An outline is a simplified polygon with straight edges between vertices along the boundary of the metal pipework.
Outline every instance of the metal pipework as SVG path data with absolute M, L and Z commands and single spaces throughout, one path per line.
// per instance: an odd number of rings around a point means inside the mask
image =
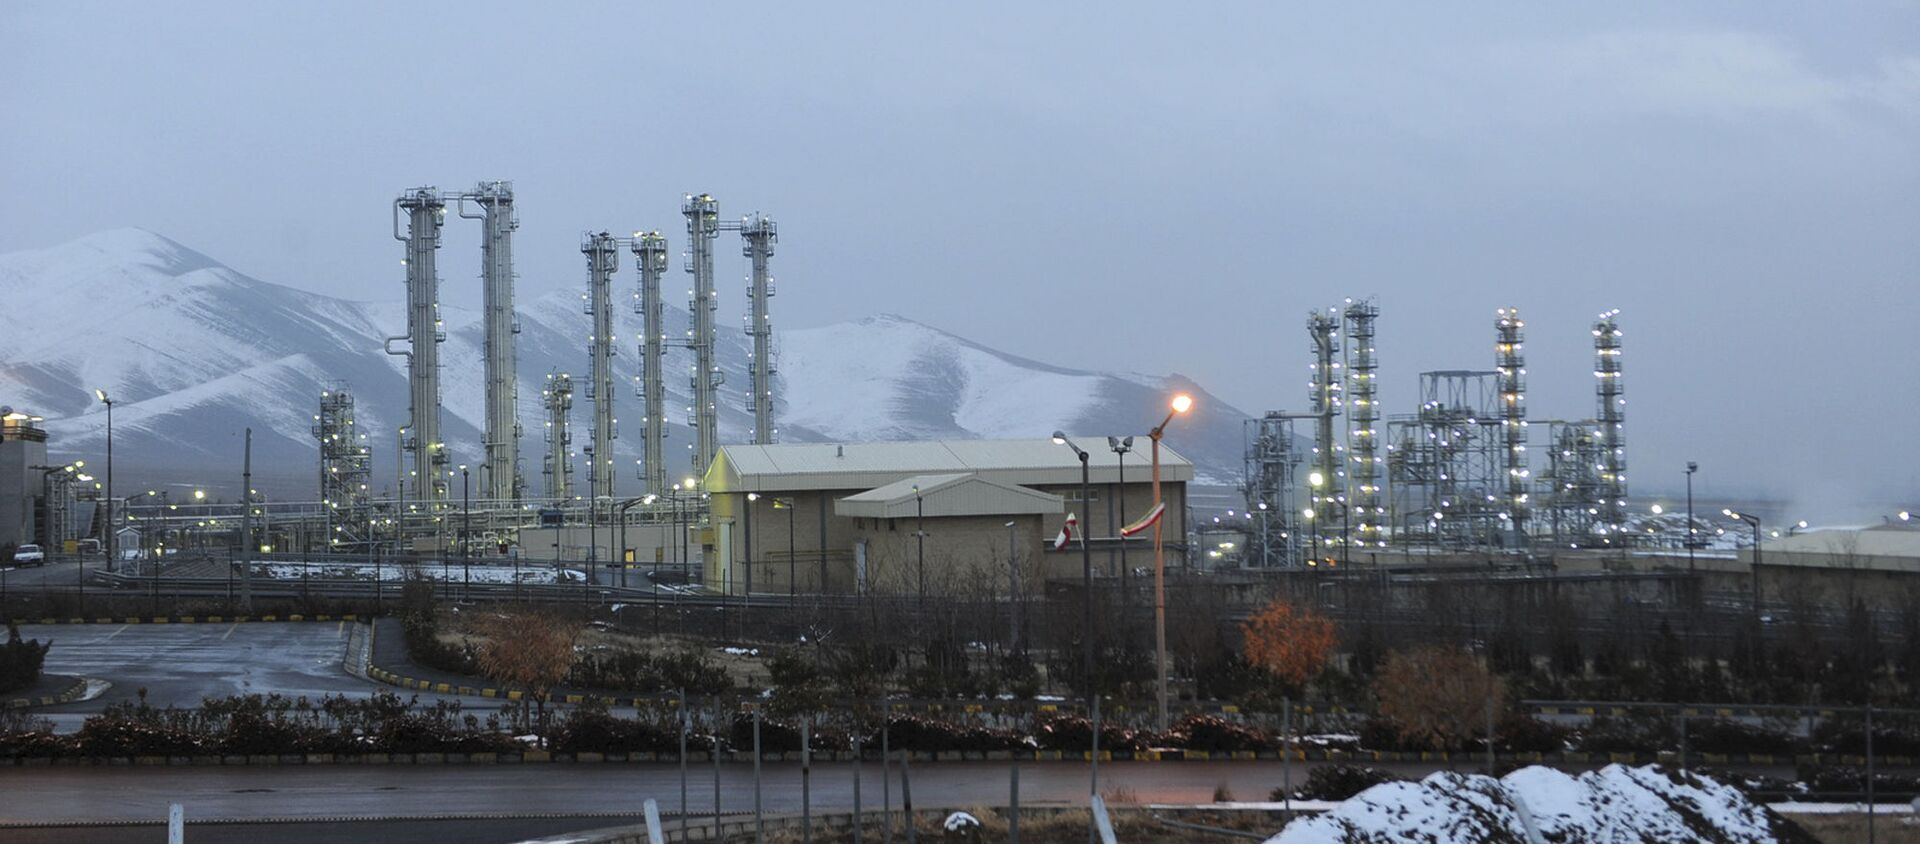
M 715 317 L 717 298 L 714 288 L 712 243 L 721 228 L 715 199 L 709 194 L 686 195 L 682 208 L 689 238 L 686 269 L 694 278 L 689 303 L 691 324 L 685 344 L 695 353 L 690 381 L 692 395 L 688 421 L 695 434 L 691 464 L 693 477 L 701 478 L 717 446 L 717 390 L 723 379 L 715 358 Z
M 636 234 L 631 245 L 640 277 L 635 309 L 642 315 L 643 331 L 640 347 L 642 366 L 640 393 L 643 408 L 644 448 L 641 477 L 645 494 L 657 496 L 666 495 L 668 483 L 665 466 L 666 411 L 663 373 L 665 336 L 661 290 L 661 279 L 668 266 L 667 240 L 657 231 Z
M 1330 308 L 1327 312 L 1314 311 L 1309 314 L 1307 325 L 1314 357 L 1313 376 L 1310 382 L 1310 406 L 1316 422 L 1313 464 L 1309 477 L 1312 517 L 1308 517 L 1308 527 L 1316 538 L 1323 535 L 1333 509 L 1340 470 L 1336 455 L 1333 421 L 1341 406 L 1339 365 L 1336 361 L 1339 349 L 1337 340 L 1338 320 Z
M 1624 436 L 1624 389 L 1621 380 L 1621 331 L 1616 320 L 1619 310 L 1615 309 L 1601 314 L 1592 329 L 1594 340 L 1598 438 L 1600 447 L 1599 499 L 1596 503 L 1600 521 L 1610 535 L 1618 533 L 1625 522 L 1627 501 L 1626 450 Z
M 413 455 L 414 497 L 435 511 L 444 503 L 448 493 L 447 456 L 441 434 L 438 344 L 445 341 L 438 314 L 438 279 L 435 267 L 435 254 L 440 245 L 440 228 L 444 224 L 445 204 L 436 188 L 429 186 L 410 189 L 394 201 L 394 238 L 406 243 L 406 281 L 408 293 L 408 333 L 404 336 L 386 338 L 385 350 L 389 354 L 407 356 L 409 367 L 409 423 L 405 449 Z M 404 210 L 408 220 L 407 234 L 400 234 L 399 217 Z M 396 352 L 391 345 L 397 340 L 408 341 L 408 351 Z
M 1496 310 L 1496 380 L 1500 404 L 1506 495 L 1505 508 L 1516 543 L 1525 544 L 1528 512 L 1530 508 L 1528 489 L 1530 475 L 1526 450 L 1527 433 L 1524 356 L 1522 350 L 1524 322 L 1520 318 L 1517 308 L 1504 308 Z
M 752 442 L 757 445 L 774 443 L 772 332 L 767 300 L 774 294 L 768 263 L 777 241 L 776 223 L 770 218 L 757 214 L 742 221 L 743 255 L 751 260 L 750 284 L 747 291 L 750 303 L 746 329 L 753 342 L 749 371 L 751 384 L 748 408 L 753 416 Z
M 1349 301 L 1344 313 L 1347 330 L 1346 401 L 1349 407 L 1347 494 L 1357 541 L 1363 547 L 1385 547 L 1385 533 L 1383 526 L 1386 511 L 1381 502 L 1377 388 L 1377 362 L 1374 345 L 1375 323 L 1379 314 L 1379 308 L 1371 300 Z
M 525 483 L 519 465 L 519 441 L 522 433 L 517 414 L 517 367 L 516 336 L 521 330 L 513 309 L 514 272 L 512 258 L 512 234 L 518 227 L 511 181 L 481 181 L 472 192 L 455 196 L 461 218 L 482 220 L 482 263 L 484 338 L 485 426 L 482 463 L 480 467 L 482 496 L 495 500 L 516 500 L 524 495 Z M 466 205 L 470 201 L 478 206 L 480 214 L 469 214 Z
M 543 461 L 544 491 L 546 498 L 562 506 L 573 497 L 572 479 L 570 414 L 573 397 L 572 377 L 565 373 L 550 373 L 547 377 L 547 385 L 543 393 L 543 406 L 547 412 L 546 431 L 547 452 Z
M 586 311 L 591 316 L 593 326 L 588 348 L 590 363 L 588 398 L 594 404 L 588 458 L 589 495 L 595 499 L 613 496 L 615 491 L 613 440 L 618 436 L 615 427 L 612 361 L 615 352 L 611 289 L 612 275 L 617 270 L 619 240 L 605 232 L 585 236 L 580 250 L 587 256 L 589 276 Z

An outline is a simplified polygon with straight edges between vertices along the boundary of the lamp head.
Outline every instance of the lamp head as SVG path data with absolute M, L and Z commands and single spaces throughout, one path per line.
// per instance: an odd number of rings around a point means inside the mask
M 94 392 L 98 400 L 104 403 L 110 404 L 111 403 L 107 395 L 103 389 L 96 388 Z
M 1179 394 L 1174 397 L 1170 404 L 1171 409 L 1176 413 L 1184 414 L 1190 410 L 1194 401 L 1188 394 Z
M 1694 461 L 1688 461 L 1686 465 L 1687 466 L 1686 470 L 1688 474 L 1692 474 L 1698 470 L 1698 464 Z
M 1057 445 L 1066 445 L 1068 442 L 1066 436 L 1063 431 L 1056 430 L 1052 435 L 1052 442 Z

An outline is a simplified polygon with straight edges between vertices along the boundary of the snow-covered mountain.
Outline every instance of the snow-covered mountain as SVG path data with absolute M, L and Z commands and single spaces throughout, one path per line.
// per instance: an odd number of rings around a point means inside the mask
M 317 470 L 310 428 L 321 390 L 343 385 L 356 395 L 359 422 L 374 444 L 376 485 L 393 476 L 394 432 L 406 420 L 405 359 L 382 352 L 384 338 L 406 333 L 402 302 L 352 302 L 255 280 L 176 242 L 142 229 L 106 231 L 49 249 L 0 255 L 0 402 L 45 416 L 57 455 L 99 455 L 107 419 L 91 390 L 104 387 L 114 399 L 116 464 L 132 478 L 215 484 L 238 476 L 243 428 L 253 427 L 256 483 L 297 495 Z M 1202 411 L 1178 430 L 1177 449 L 1198 463 L 1202 474 L 1223 482 L 1239 474 L 1243 415 L 1179 376 L 1118 375 L 1065 369 L 1015 357 L 899 316 L 880 317 L 776 334 L 779 438 L 794 441 L 1037 436 L 1059 428 L 1083 434 L 1145 433 L 1170 389 L 1192 390 Z M 544 425 L 540 391 L 549 371 L 584 376 L 589 325 L 577 292 L 520 300 L 519 364 L 523 471 L 537 492 Z M 483 414 L 482 329 L 477 312 L 443 306 L 443 428 L 456 462 L 476 462 Z M 717 350 L 727 375 L 721 390 L 721 441 L 744 439 L 750 419 L 745 395 L 748 340 L 739 329 L 721 328 Z M 685 467 L 690 459 L 687 417 L 689 350 L 668 352 L 669 468 Z M 639 402 L 629 382 L 616 398 L 626 417 L 616 446 L 626 463 L 640 456 Z M 616 351 L 616 371 L 631 381 L 638 373 L 636 342 L 623 342 Z M 582 383 L 575 408 L 575 443 L 585 442 L 588 415 Z M 620 307 L 615 326 L 623 339 L 639 336 L 638 316 Z M 668 309 L 669 336 L 687 324 L 684 310 Z

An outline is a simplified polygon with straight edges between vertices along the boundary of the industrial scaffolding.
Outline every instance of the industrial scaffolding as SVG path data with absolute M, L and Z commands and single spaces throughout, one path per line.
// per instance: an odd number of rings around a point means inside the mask
M 685 270 L 693 276 L 693 286 L 689 291 L 690 326 L 685 344 L 694 354 L 690 376 L 691 398 L 688 423 L 695 431 L 691 467 L 694 478 L 702 478 L 717 447 L 718 425 L 718 388 L 725 380 L 716 358 L 715 313 L 717 309 L 717 296 L 714 285 L 713 242 L 723 228 L 736 228 L 719 220 L 717 201 L 709 194 L 684 196 L 682 212 L 686 220 L 688 237 Z
M 563 373 L 549 373 L 543 395 L 543 406 L 546 412 L 545 435 L 547 448 L 543 463 L 544 492 L 546 498 L 558 505 L 564 505 L 573 498 L 571 454 L 572 437 L 570 416 L 573 399 L 573 388 L 570 375 Z
M 1386 513 L 1381 494 L 1379 445 L 1378 368 L 1374 338 L 1379 309 L 1371 300 L 1348 301 L 1344 314 L 1346 326 L 1345 400 L 1348 410 L 1347 442 L 1346 497 L 1352 532 L 1349 540 L 1365 548 L 1385 548 L 1387 534 L 1384 528 Z
M 1421 404 L 1418 414 L 1391 417 L 1388 422 L 1389 445 L 1387 466 L 1398 535 L 1441 548 L 1461 548 L 1500 545 L 1505 534 L 1507 452 L 1497 371 L 1441 370 L 1420 373 Z
M 344 386 L 334 385 L 323 391 L 312 432 L 319 445 L 319 489 L 326 544 L 329 549 L 344 550 L 373 542 L 372 512 L 370 505 L 371 450 L 365 434 L 357 431 L 354 396 Z
M 449 459 L 441 433 L 440 392 L 438 347 L 445 339 L 438 311 L 438 279 L 435 263 L 446 207 L 438 189 L 430 186 L 410 189 L 393 202 L 393 236 L 406 244 L 406 283 L 408 294 L 408 326 L 406 335 L 386 338 L 387 354 L 407 357 L 409 376 L 409 420 L 402 448 L 412 455 L 414 498 L 436 512 L 444 506 L 449 492 Z M 400 232 L 399 217 L 404 211 L 408 221 L 406 234 Z M 394 351 L 394 341 L 407 341 L 407 351 Z
M 1301 511 L 1314 550 L 1344 538 L 1344 534 L 1330 528 L 1346 518 L 1347 513 L 1335 511 L 1345 505 L 1343 446 L 1334 434 L 1334 419 L 1341 412 L 1343 390 L 1338 338 L 1339 328 L 1338 310 L 1330 308 L 1325 312 L 1311 311 L 1306 322 L 1313 358 L 1309 392 L 1310 412 L 1315 420 L 1312 468 L 1309 472 L 1309 505 Z
M 774 295 L 773 281 L 767 266 L 777 239 L 777 227 L 771 218 L 756 214 L 742 222 L 743 255 L 750 260 L 750 274 L 747 292 L 750 306 L 746 316 L 746 332 L 752 341 L 752 357 L 748 363 L 751 386 L 747 409 L 753 417 L 751 440 L 754 444 L 771 444 L 776 433 L 773 420 L 774 409 L 772 328 L 768 311 L 768 299 Z
M 612 498 L 615 493 L 615 480 L 613 440 L 617 438 L 613 368 L 615 349 L 611 293 L 613 273 L 618 269 L 619 240 L 606 232 L 586 236 L 580 250 L 587 256 L 589 281 L 587 293 L 583 295 L 585 312 L 591 317 L 592 326 L 588 347 L 590 363 L 588 395 L 593 410 L 589 444 L 585 451 L 588 465 L 589 494 L 593 499 Z
M 643 330 L 640 347 L 642 370 L 638 392 L 642 403 L 643 439 L 644 453 L 642 459 L 641 478 L 645 494 L 661 496 L 667 493 L 664 444 L 667 435 L 665 387 L 663 377 L 665 336 L 661 279 L 668 265 L 667 240 L 657 231 L 635 234 L 631 247 L 640 278 L 639 288 L 635 296 L 635 309 L 642 317 Z
M 1249 529 L 1246 559 L 1250 565 L 1261 567 L 1292 566 L 1301 559 L 1301 545 L 1297 519 L 1296 476 L 1303 457 L 1295 443 L 1294 420 L 1310 415 L 1271 411 L 1245 423 L 1245 480 L 1243 489 L 1249 520 Z
M 525 483 L 519 464 L 519 441 L 522 433 L 517 414 L 517 366 L 516 335 L 521 331 L 513 306 L 514 274 L 512 255 L 512 234 L 518 227 L 511 181 L 481 181 L 473 191 L 453 196 L 459 204 L 459 217 L 482 220 L 482 259 L 485 401 L 483 460 L 480 467 L 482 497 L 497 501 L 516 501 L 524 495 Z M 466 213 L 469 200 L 481 209 L 478 215 Z
M 1600 478 L 1602 467 L 1602 439 L 1596 420 L 1545 421 L 1548 432 L 1545 466 L 1539 475 L 1537 485 L 1536 532 L 1544 526 L 1556 547 L 1582 547 L 1607 543 L 1608 537 L 1597 529 L 1600 513 L 1597 503 L 1604 495 Z
M 1496 362 L 1504 475 L 1503 510 L 1499 515 L 1515 545 L 1524 545 L 1527 540 L 1530 475 L 1528 464 L 1524 356 L 1523 352 L 1524 324 L 1516 308 L 1503 308 L 1496 311 Z
M 1618 310 L 1614 309 L 1601 314 L 1591 330 L 1594 338 L 1597 413 L 1600 453 L 1598 494 L 1595 506 L 1600 527 L 1610 536 L 1622 535 L 1626 520 L 1627 493 L 1626 452 L 1624 429 L 1624 389 L 1621 379 L 1620 341 L 1623 334 L 1617 323 Z

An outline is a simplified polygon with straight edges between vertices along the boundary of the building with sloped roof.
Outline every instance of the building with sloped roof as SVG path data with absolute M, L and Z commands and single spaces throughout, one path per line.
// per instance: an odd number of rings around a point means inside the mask
M 1153 566 L 1151 530 L 1123 542 L 1118 528 L 1148 513 L 1154 502 L 1149 443 L 1140 438 L 1137 451 L 1120 456 L 1100 437 L 1075 439 L 1090 451 L 1088 495 L 1082 499 L 1080 462 L 1073 451 L 1048 439 L 732 445 L 721 446 L 701 486 L 710 499 L 711 525 L 703 577 L 710 587 L 735 593 L 805 592 L 923 594 L 1037 591 L 1050 579 L 1083 577 L 1079 545 L 1055 551 L 1052 543 L 1071 512 L 1085 528 L 1098 577 L 1124 577 Z M 1169 567 L 1185 562 L 1186 485 L 1195 477 L 1192 463 L 1164 446 L 1160 452 L 1161 496 L 1167 507 L 1162 527 Z

